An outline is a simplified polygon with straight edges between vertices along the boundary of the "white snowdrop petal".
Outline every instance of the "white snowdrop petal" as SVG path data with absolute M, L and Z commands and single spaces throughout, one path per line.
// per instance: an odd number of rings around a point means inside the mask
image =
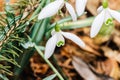
M 60 33 L 62 32 L 58 32 L 56 33 L 57 35 L 57 47 L 59 47 L 64 46 L 65 42 L 65 40 L 62 34 Z
M 65 0 L 57 0 L 55 1 L 50 3 L 42 9 L 38 16 L 38 19 L 43 19 L 49 17 L 50 17 L 56 14 L 61 7 L 62 5 L 63 7 L 64 1 Z
M 101 6 L 97 9 L 97 13 L 99 13 L 103 10 L 103 6 Z
M 54 28 L 51 32 L 51 34 L 52 36 L 56 34 L 56 32 Z
M 56 46 L 57 39 L 56 34 L 53 36 L 47 41 L 45 49 L 45 58 L 48 58 L 46 59 L 50 58 L 54 51 Z
M 84 12 L 87 1 L 88 0 L 76 0 L 75 7 L 76 7 L 76 11 L 78 16 L 81 16 Z
M 95 37 L 98 33 L 103 24 L 105 15 L 105 10 L 104 10 L 97 16 L 96 17 L 93 22 L 91 28 L 90 32 L 90 36 L 91 38 Z
M 115 18 L 119 23 L 120 21 L 120 13 L 114 10 L 108 9 L 112 17 Z
M 57 34 L 57 42 L 61 41 L 65 42 L 64 38 L 61 33 L 62 32 L 55 33 Z
M 85 48 L 83 47 L 85 47 L 85 43 L 78 37 L 74 34 L 66 32 L 61 32 L 65 38 L 72 40 L 72 41 L 81 47 Z
M 105 23 L 108 19 L 112 19 L 112 17 L 109 11 L 107 10 L 109 9 L 105 9 L 105 16 L 104 21 Z
M 73 21 L 76 21 L 77 19 L 77 17 L 73 7 L 72 8 L 72 4 L 71 6 L 67 1 L 65 4 L 68 11 L 71 16 Z

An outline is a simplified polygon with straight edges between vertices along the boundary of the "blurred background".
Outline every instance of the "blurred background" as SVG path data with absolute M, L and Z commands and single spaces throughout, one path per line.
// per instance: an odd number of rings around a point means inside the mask
M 57 62 L 65 76 L 69 79 L 67 80 L 120 80 L 120 23 L 119 23 L 116 21 L 114 21 L 115 26 L 111 28 L 111 26 L 107 27 L 104 31 L 105 31 L 105 34 L 102 30 L 95 38 L 91 38 L 89 37 L 90 31 L 90 26 L 87 26 L 83 28 L 79 28 L 75 29 L 65 30 L 66 31 L 73 33 L 80 37 L 86 44 L 86 48 L 81 48 L 79 47 L 71 41 L 70 40 L 66 40 L 66 42 L 65 46 L 58 48 L 56 48 L 54 56 L 56 57 Z M 28 64 L 21 73 L 19 77 L 19 80 L 41 80 L 46 77 L 54 73 L 50 68 L 39 55 L 36 51 L 30 59 Z M 101 1 L 103 0 L 88 0 L 87 5 L 85 10 L 87 13 L 79 18 L 78 20 L 84 20 L 88 18 L 90 18 L 97 15 L 97 8 L 101 5 Z M 4 7 L 6 3 L 13 5 L 23 0 L 0 0 L 0 12 L 2 12 L 4 11 Z M 120 11 L 120 0 L 108 0 L 109 2 L 109 7 L 112 9 Z M 61 19 L 62 17 L 58 15 L 56 15 L 55 18 L 52 19 L 51 23 L 52 23 Z M 74 7 L 75 0 L 69 0 L 70 4 L 72 4 Z M 14 79 L 14 75 L 12 76 L 8 76 L 10 80 Z M 65 17 L 66 15 L 67 17 L 68 13 L 65 9 L 64 14 Z M 33 2 L 37 2 L 37 0 L 32 0 Z M 51 62 L 53 61 L 53 58 L 50 58 Z M 29 7 L 24 7 L 24 9 L 28 8 Z M 16 15 L 20 14 L 16 12 Z M 56 77 L 55 80 L 58 80 Z M 33 12 L 35 9 L 32 10 L 32 11 Z M 35 4 L 39 5 L 38 3 Z M 18 9 L 16 8 L 15 8 L 16 10 Z

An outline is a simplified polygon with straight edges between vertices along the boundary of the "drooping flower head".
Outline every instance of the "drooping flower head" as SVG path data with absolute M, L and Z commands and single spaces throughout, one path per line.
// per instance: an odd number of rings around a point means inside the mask
M 96 36 L 100 30 L 104 22 L 106 25 L 112 24 L 110 23 L 113 23 L 113 18 L 115 18 L 119 23 L 120 21 L 120 13 L 116 11 L 111 9 L 108 7 L 108 3 L 107 0 L 104 0 L 106 1 L 102 3 L 104 4 L 98 8 L 97 11 L 99 13 L 95 18 L 92 24 L 90 33 L 90 37 L 92 37 L 92 38 Z
M 52 37 L 47 41 L 45 49 L 45 58 L 50 58 L 54 51 L 56 46 L 59 47 L 63 46 L 65 44 L 65 40 L 64 37 L 68 39 L 69 39 L 75 43 L 79 46 L 81 47 L 85 47 L 85 43 L 78 37 L 74 34 L 68 32 L 64 32 L 60 30 L 59 26 L 56 26 L 55 30 L 54 28 L 52 32 L 51 31 Z
M 77 16 L 81 16 L 84 12 L 85 8 L 85 7 L 87 0 L 76 0 L 76 13 L 75 11 L 71 4 L 70 4 L 67 2 L 63 0 L 55 0 L 55 1 L 50 3 L 42 9 L 38 16 L 38 19 L 42 19 L 53 16 L 54 15 L 65 5 L 72 18 L 73 21 L 76 21 L 77 20 Z M 77 11 L 77 15 L 76 14 Z

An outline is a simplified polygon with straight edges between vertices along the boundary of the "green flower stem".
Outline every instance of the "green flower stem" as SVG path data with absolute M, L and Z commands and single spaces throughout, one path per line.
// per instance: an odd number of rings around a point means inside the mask
M 36 22 L 33 26 L 33 28 L 32 33 L 30 37 L 32 38 L 32 42 L 35 42 L 36 36 L 37 35 L 40 28 L 42 24 L 43 20 Z
M 66 22 L 58 25 L 62 28 L 60 29 L 73 29 L 86 27 L 91 25 L 94 19 L 94 17 L 90 17 L 88 18 L 83 20 L 79 20 L 75 22 Z
M 107 8 L 108 6 L 108 0 L 103 0 L 102 4 L 103 8 Z
M 18 61 L 19 62 L 20 60 L 20 63 L 19 63 L 21 67 L 20 68 L 16 67 L 15 67 L 14 71 L 14 75 L 15 75 L 13 80 L 18 80 L 20 74 L 23 70 L 24 69 L 26 64 L 28 64 L 29 61 L 28 61 L 31 56 L 33 55 L 34 51 L 34 49 L 32 48 L 25 50 L 24 53 Z
M 37 51 L 38 51 L 38 53 L 45 61 L 51 68 L 56 74 L 60 80 L 64 80 L 64 79 L 61 75 L 57 70 L 48 59 L 44 58 L 44 55 L 37 45 L 34 46 Z
M 68 80 L 68 78 L 64 73 L 59 65 L 58 66 L 57 60 L 54 55 L 51 57 L 51 59 L 53 63 L 54 66 L 55 64 L 55 66 L 60 73 L 63 77 L 65 80 Z
M 72 18 L 70 17 L 66 17 L 68 18 L 65 18 L 57 22 L 58 26 L 59 24 L 60 28 L 64 30 L 65 29 L 71 29 L 80 28 L 92 26 L 91 25 L 95 17 L 90 17 L 86 19 L 82 20 L 80 20 L 73 22 L 66 22 L 72 20 Z M 56 24 L 56 23 L 52 23 L 54 24 L 50 25 L 48 29 L 47 28 L 46 38 L 49 38 L 51 33 L 51 31 L 54 27 Z
M 14 72 L 15 76 L 14 80 L 18 80 L 20 74 L 23 70 L 26 65 L 29 61 L 30 57 L 33 55 L 34 51 L 34 49 L 32 47 L 31 49 L 25 50 L 24 49 L 24 53 L 22 57 L 21 56 L 20 60 L 21 58 L 20 63 L 21 68 L 15 67 L 15 68 Z M 28 21 L 23 25 L 20 27 L 26 27 L 28 24 L 29 26 L 29 24 L 36 16 L 39 12 L 41 8 L 45 5 L 46 1 L 47 0 L 42 0 L 42 1 L 38 7 L 33 14 L 29 20 L 30 21 Z
M 26 65 L 29 61 L 29 60 L 34 53 L 35 49 L 34 51 L 34 48 L 30 48 L 30 49 L 25 50 L 23 55 L 20 61 L 21 61 L 20 64 L 21 68 L 19 68 L 17 67 L 14 72 L 15 76 L 16 75 L 14 80 L 18 80 L 19 76 L 19 75 L 22 71 Z M 36 34 L 35 36 L 39 36 L 37 38 L 40 38 L 36 40 L 36 38 L 36 37 L 31 38 L 36 41 L 33 42 L 38 43 L 41 41 L 41 40 L 44 34 L 41 30 L 42 30 L 44 29 L 40 29 Z M 42 24 L 41 22 L 41 27 L 42 25 L 45 29 L 46 26 L 44 25 L 48 25 L 44 23 L 48 22 L 48 19 L 46 19 L 42 21 L 44 22 Z M 40 27 L 39 24 L 38 27 Z M 34 33 L 34 32 L 33 31 L 33 33 Z
M 31 37 L 33 37 L 32 40 L 34 42 L 37 44 L 39 44 L 43 38 L 45 33 L 46 27 L 47 27 L 49 22 L 50 22 L 50 19 L 49 18 L 45 19 L 41 22 L 41 24 L 40 25 L 36 25 L 34 29 L 33 35 L 35 32 L 36 34 Z M 36 30 L 36 26 L 39 28 L 37 29 Z
M 62 19 L 58 21 L 57 20 L 57 24 L 59 24 L 72 20 L 72 18 L 71 17 L 67 17 Z M 56 22 L 52 24 L 51 24 L 48 29 L 48 31 L 52 29 L 56 24 Z
M 71 29 L 80 28 L 84 27 L 89 26 L 91 25 L 95 17 L 90 17 L 86 19 L 82 20 L 80 20 L 73 22 L 67 22 L 69 21 L 73 18 L 70 17 L 66 17 L 68 18 L 65 18 L 57 22 L 57 25 L 58 25 L 62 28 L 60 29 Z M 48 31 L 52 29 L 53 29 L 56 24 L 56 23 L 53 23 L 53 24 L 49 26 Z

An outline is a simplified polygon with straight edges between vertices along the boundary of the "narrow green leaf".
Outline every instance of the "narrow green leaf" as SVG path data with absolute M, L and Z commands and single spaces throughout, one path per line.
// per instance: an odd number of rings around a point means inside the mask
M 20 49 L 13 45 L 11 45 L 12 47 L 22 53 L 24 52 Z
M 49 19 L 48 17 L 47 19 L 43 20 L 42 24 L 40 25 L 38 30 L 35 36 L 34 41 L 34 42 L 38 43 L 42 40 L 44 35 L 45 35 L 46 27 L 47 27 L 50 20 Z
M 16 53 L 18 52 L 16 52 L 12 49 L 8 49 L 10 50 L 4 50 L 5 52 L 10 53 L 15 57 L 15 56 L 19 57 L 20 56 Z
M 12 67 L 8 66 L 3 66 L 1 63 L 0 66 L 0 71 L 5 71 L 3 72 L 9 75 L 12 75 L 13 73 L 8 69 Z
M 73 29 L 86 27 L 91 25 L 94 19 L 94 17 L 90 17 L 84 20 L 79 20 L 75 22 L 66 22 L 59 25 L 61 28 L 62 29 Z
M 36 22 L 33 26 L 34 27 L 31 35 L 32 40 L 33 42 L 35 38 L 39 29 L 42 22 L 43 21 L 38 21 L 40 22 Z
M 4 75 L 0 74 L 0 78 L 3 80 L 10 80 Z
M 19 65 L 18 64 L 14 59 L 10 58 L 10 59 L 4 56 L 0 55 L 0 61 L 6 61 L 11 63 L 19 67 L 21 66 Z

